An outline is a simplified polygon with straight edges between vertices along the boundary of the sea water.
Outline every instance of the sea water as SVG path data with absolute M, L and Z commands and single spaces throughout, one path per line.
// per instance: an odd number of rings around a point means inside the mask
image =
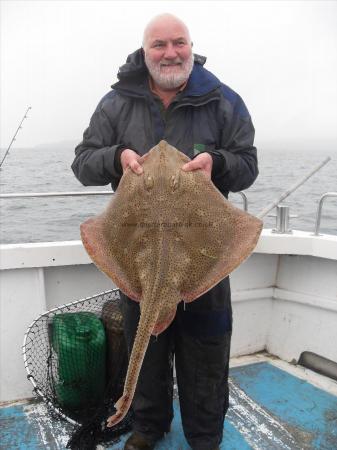
M 108 196 L 85 196 L 80 197 L 0 199 L 0 240 L 1 244 L 76 240 L 80 239 L 79 230 L 80 223 L 89 217 L 103 211 L 109 200 Z M 70 167 L 74 157 L 74 147 L 43 146 L 32 149 L 14 149 L 10 151 L 0 171 L 0 194 L 7 193 L 86 191 L 96 190 L 111 191 L 110 186 L 96 187 L 83 187 L 75 177 Z M 302 149 L 284 149 L 270 151 L 267 147 L 259 150 L 259 176 L 255 183 L 245 193 L 248 198 L 248 211 L 254 215 L 259 212 L 305 175 L 330 153 L 321 149 L 316 152 L 308 152 Z M 314 231 L 315 219 L 319 198 L 326 192 L 337 191 L 337 153 L 330 155 L 333 159 L 284 201 L 290 208 L 290 214 L 298 216 L 290 220 L 291 229 Z M 329 198 L 324 202 L 321 224 L 321 232 L 329 234 L 337 234 L 337 198 Z M 242 208 L 242 200 L 239 194 L 230 194 L 230 200 L 238 207 Z M 267 228 L 273 228 L 275 224 L 275 217 L 266 217 L 263 224 Z M 275 214 L 275 210 L 269 214 Z

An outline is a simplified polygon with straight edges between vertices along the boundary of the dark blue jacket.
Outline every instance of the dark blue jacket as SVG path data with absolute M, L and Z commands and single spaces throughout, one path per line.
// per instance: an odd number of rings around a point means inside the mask
M 213 160 L 212 180 L 218 189 L 227 197 L 229 191 L 235 192 L 248 188 L 258 176 L 256 149 L 253 145 L 254 129 L 248 110 L 239 95 L 222 83 L 211 73 L 203 67 L 206 58 L 196 55 L 193 69 L 185 89 L 178 94 L 165 111 L 161 102 L 150 90 L 148 80 L 148 72 L 144 62 L 142 50 L 139 49 L 128 57 L 126 64 L 121 67 L 118 74 L 119 81 L 112 86 L 112 90 L 100 101 L 83 136 L 83 140 L 75 149 L 76 156 L 72 168 L 77 178 L 85 185 L 105 185 L 111 183 L 113 189 L 116 189 L 122 174 L 119 159 L 122 148 L 130 148 L 142 155 L 163 139 L 192 158 L 200 151 L 207 151 L 211 153 Z

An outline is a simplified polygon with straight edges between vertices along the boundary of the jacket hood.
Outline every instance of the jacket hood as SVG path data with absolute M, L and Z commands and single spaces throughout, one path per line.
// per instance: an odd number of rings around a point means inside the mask
M 135 76 L 143 75 L 148 72 L 146 67 L 142 48 L 139 49 L 132 53 L 127 57 L 126 63 L 122 65 L 119 69 L 117 76 L 119 80 L 123 80 L 123 79 Z
M 118 89 L 130 91 L 133 84 L 139 95 L 139 80 L 143 81 L 148 75 L 148 70 L 145 63 L 143 49 L 140 48 L 128 56 L 125 64 L 120 67 L 117 76 L 119 81 L 111 87 L 118 90 Z M 184 90 L 185 95 L 194 96 L 204 95 L 222 84 L 212 73 L 211 73 L 203 67 L 206 61 L 206 57 L 194 53 L 194 66 L 186 87 Z

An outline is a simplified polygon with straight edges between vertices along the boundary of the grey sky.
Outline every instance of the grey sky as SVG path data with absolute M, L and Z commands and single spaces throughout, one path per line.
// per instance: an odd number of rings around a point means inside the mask
M 33 108 L 15 144 L 20 147 L 30 147 L 43 143 L 70 139 L 79 141 L 99 100 L 116 80 L 117 68 L 124 63 L 126 56 L 141 45 L 143 28 L 154 15 L 164 12 L 170 12 L 182 18 L 190 28 L 195 52 L 208 56 L 206 67 L 242 96 L 252 116 L 256 131 L 256 143 L 279 147 L 327 146 L 332 149 L 337 147 L 337 2 L 331 1 L 219 1 L 215 2 L 117 1 L 1 1 L 1 148 L 7 146 L 28 105 Z

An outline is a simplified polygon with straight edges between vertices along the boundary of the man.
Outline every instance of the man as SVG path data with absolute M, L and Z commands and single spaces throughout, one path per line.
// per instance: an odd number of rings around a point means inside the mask
M 99 104 L 84 135 L 82 143 L 75 150 L 76 156 L 72 167 L 76 176 L 85 185 L 104 185 L 110 183 L 115 190 L 124 171 L 128 167 L 141 176 L 143 170 L 139 158 L 163 139 L 193 159 L 183 166 L 183 170 L 201 170 L 227 198 L 229 191 L 237 191 L 248 188 L 258 175 L 256 150 L 253 145 L 254 129 L 248 112 L 241 98 L 203 67 L 206 58 L 192 54 L 192 44 L 187 26 L 179 19 L 167 13 L 156 17 L 149 23 L 144 32 L 143 47 L 129 56 L 125 65 L 120 68 L 117 82 Z M 179 304 L 175 320 L 168 329 L 150 342 L 141 371 L 133 404 L 135 419 L 133 432 L 125 445 L 125 450 L 153 449 L 156 443 L 169 430 L 173 415 L 172 401 L 173 389 L 173 357 L 174 353 L 183 429 L 187 440 L 193 450 L 216 450 L 222 439 L 224 417 L 228 407 L 228 386 L 227 382 L 232 319 L 229 280 L 227 278 L 198 299 L 187 305 Z M 130 353 L 139 317 L 139 305 L 121 293 L 125 332 Z

